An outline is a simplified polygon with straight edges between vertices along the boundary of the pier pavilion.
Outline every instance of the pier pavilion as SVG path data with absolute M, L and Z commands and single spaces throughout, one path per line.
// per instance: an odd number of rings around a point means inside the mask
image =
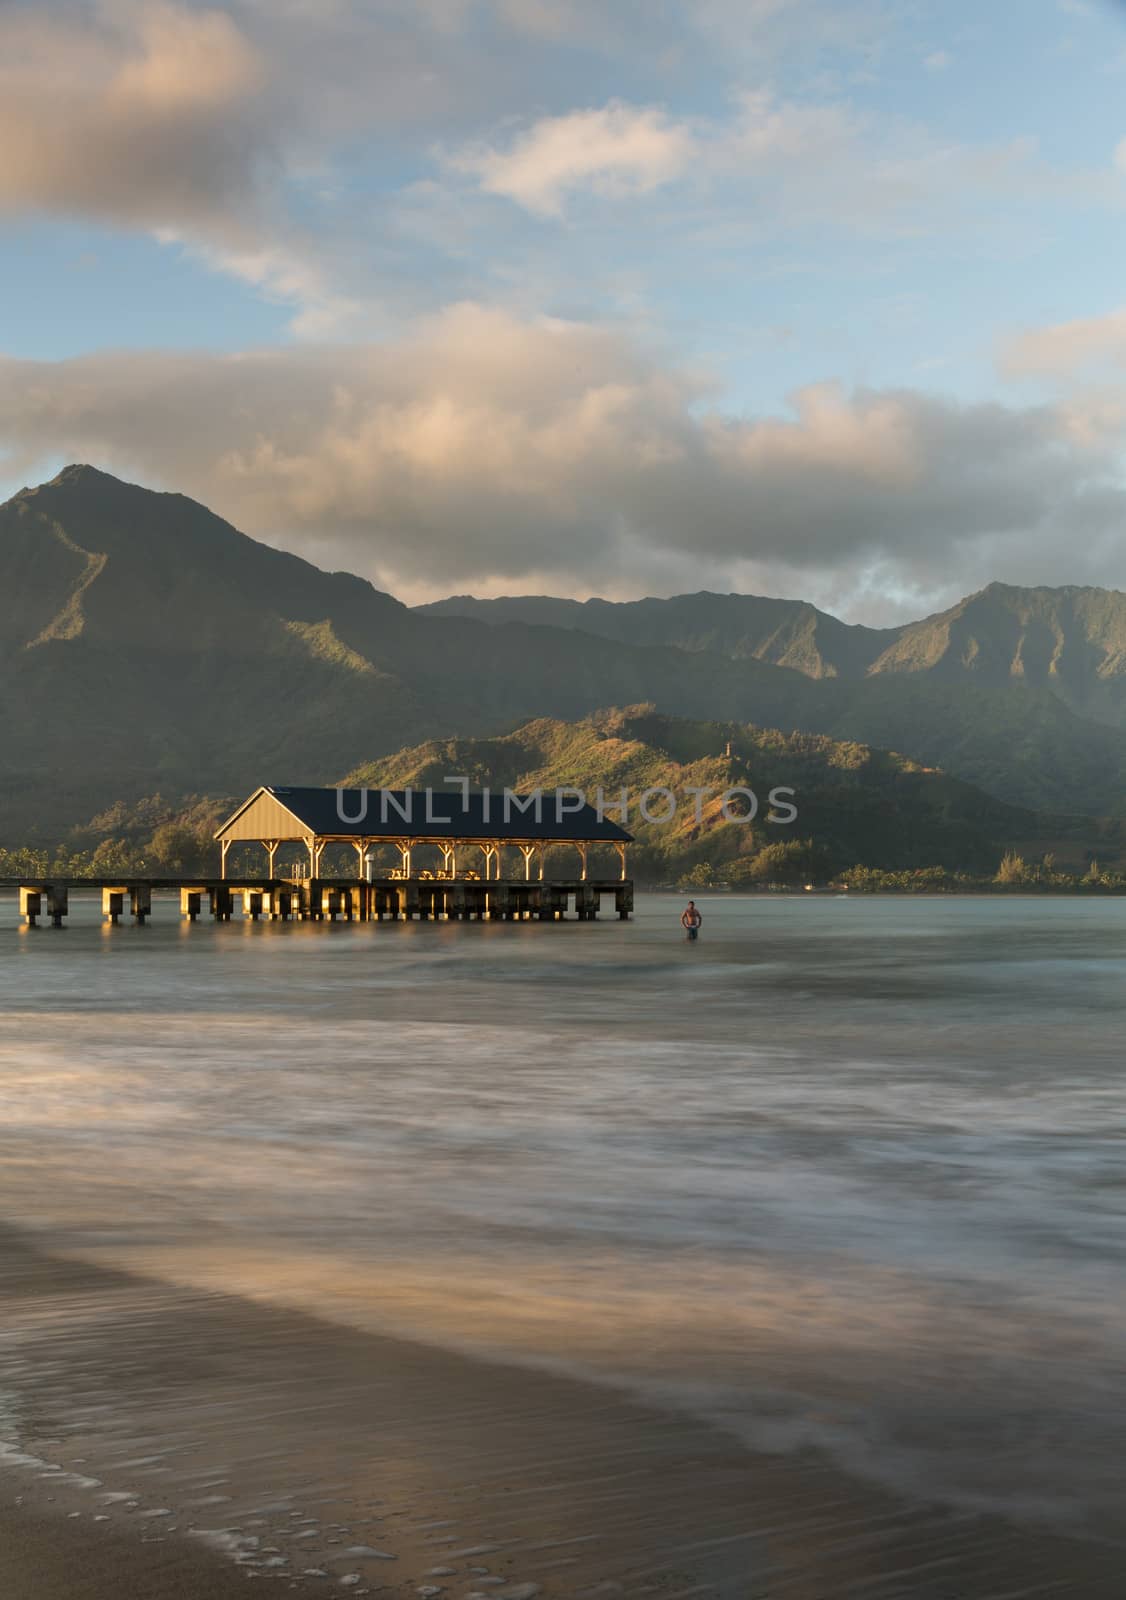
M 378 845 L 392 845 L 400 852 L 400 868 L 394 877 L 409 880 L 415 877 L 413 855 L 419 845 L 435 845 L 441 857 L 440 869 L 426 876 L 450 881 L 463 877 L 502 882 L 502 849 L 519 852 L 521 869 L 515 876 L 526 882 L 544 880 L 546 849 L 558 845 L 572 846 L 578 857 L 578 881 L 587 882 L 590 845 L 609 845 L 619 858 L 619 881 L 626 881 L 629 833 L 582 801 L 576 790 L 527 795 L 481 792 L 260 786 L 227 820 L 215 835 L 220 848 L 220 876 L 225 878 L 228 853 L 232 845 L 255 843 L 265 852 L 268 879 L 274 879 L 276 854 L 283 843 L 299 843 L 307 854 L 307 877 L 320 879 L 322 853 L 330 844 L 348 844 L 356 851 L 356 879 L 368 880 L 370 852 Z M 480 861 L 480 872 L 467 868 L 467 858 Z
M 194 924 L 207 906 L 216 922 L 229 922 L 238 908 L 245 919 L 382 922 L 400 920 L 563 921 L 572 910 L 579 921 L 594 922 L 605 899 L 623 921 L 633 912 L 633 882 L 626 877 L 629 834 L 568 790 L 540 795 L 374 790 L 348 790 L 263 786 L 219 828 L 220 874 L 175 878 L 65 878 L 0 880 L 0 887 L 18 890 L 20 917 L 33 928 L 44 914 L 56 928 L 64 926 L 71 892 L 100 891 L 104 921 L 116 925 L 125 916 L 142 925 L 153 914 L 153 894 L 179 894 L 180 914 Z M 227 875 L 231 845 L 258 845 L 265 854 L 265 874 Z M 347 845 L 355 851 L 355 872 L 345 877 L 322 873 L 322 854 L 331 845 Z M 608 846 L 618 858 L 619 872 L 601 879 L 588 873 L 590 847 Z M 568 875 L 544 872 L 547 852 L 558 845 L 574 851 L 577 871 Z M 385 876 L 376 876 L 371 851 L 389 845 L 399 850 L 400 866 Z M 421 846 L 437 847 L 438 870 L 422 868 L 412 857 Z M 300 846 L 301 861 L 285 869 L 276 859 L 285 844 Z M 518 871 L 506 876 L 506 858 Z

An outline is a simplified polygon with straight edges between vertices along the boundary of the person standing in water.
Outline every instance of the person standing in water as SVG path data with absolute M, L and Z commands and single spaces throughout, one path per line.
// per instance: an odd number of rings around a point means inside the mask
M 681 922 L 686 931 L 688 940 L 693 942 L 697 939 L 699 930 L 702 923 L 702 914 L 696 906 L 694 901 L 690 900 L 681 918 Z

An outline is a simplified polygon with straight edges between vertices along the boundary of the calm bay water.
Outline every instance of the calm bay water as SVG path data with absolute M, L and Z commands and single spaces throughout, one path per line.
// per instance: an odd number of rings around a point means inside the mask
M 78 904 L 65 930 L 18 930 L 12 903 L 0 907 L 0 1216 L 56 1249 L 301 1306 L 332 1318 L 603 1378 L 716 1419 L 761 1450 L 827 1449 L 850 1468 L 932 1496 L 1110 1531 L 1121 1525 L 1120 1465 L 1126 1441 L 1125 900 L 706 899 L 703 938 L 692 947 L 679 936 L 680 899 L 640 896 L 637 921 L 586 926 L 179 926 L 174 903 L 159 903 L 151 927 L 102 930 L 96 903 Z

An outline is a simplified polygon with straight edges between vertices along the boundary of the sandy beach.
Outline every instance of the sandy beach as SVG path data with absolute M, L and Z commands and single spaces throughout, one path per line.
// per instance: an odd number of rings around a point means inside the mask
M 1121 1553 L 991 1517 L 911 1502 L 852 1481 L 815 1455 L 754 1456 L 719 1430 L 565 1378 L 471 1361 L 427 1346 L 362 1334 L 309 1317 L 43 1255 L 9 1234 L 1 1254 L 4 1308 L 0 1363 L 6 1461 L 0 1469 L 0 1563 L 6 1600 L 228 1599 L 253 1581 L 311 1593 L 528 1597 L 721 1596 L 742 1600 L 901 1595 L 923 1600 L 1053 1594 L 1096 1600 L 1121 1593 Z

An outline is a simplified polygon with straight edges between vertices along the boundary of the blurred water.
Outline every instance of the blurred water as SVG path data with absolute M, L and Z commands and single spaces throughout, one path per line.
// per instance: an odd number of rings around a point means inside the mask
M 9 901 L 0 930 L 0 1216 L 63 1251 L 90 1253 L 180 1281 L 228 1287 L 359 1323 L 611 1379 L 715 1418 L 761 1449 L 828 1448 L 855 1470 L 957 1501 L 1113 1529 L 1122 1517 L 1118 1467 L 1126 1440 L 1126 1183 L 1123 1170 L 1126 900 L 707 899 L 700 943 L 682 942 L 677 899 L 643 896 L 633 925 L 179 926 L 174 903 L 160 903 L 150 927 L 102 930 L 96 903 L 78 905 L 66 930 L 19 930 Z

